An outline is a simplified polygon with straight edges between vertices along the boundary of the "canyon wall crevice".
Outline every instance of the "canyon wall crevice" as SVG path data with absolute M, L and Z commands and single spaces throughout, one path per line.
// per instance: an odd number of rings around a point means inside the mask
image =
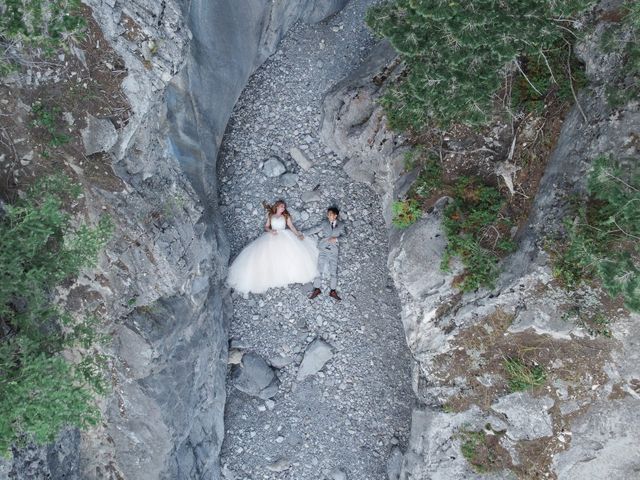
M 63 432 L 56 443 L 47 447 L 16 450 L 12 466 L 2 466 L 11 478 L 150 479 L 219 478 L 218 454 L 222 443 L 228 325 L 232 307 L 223 284 L 230 252 L 218 211 L 216 168 L 217 154 L 231 111 L 251 73 L 274 51 L 283 35 L 297 21 L 317 22 L 341 9 L 347 0 L 274 2 L 263 0 L 240 2 L 229 0 L 161 1 L 85 0 L 108 43 L 121 58 L 127 72 L 121 87 L 132 111 L 126 125 L 118 131 L 118 141 L 109 153 L 119 187 L 108 189 L 86 183 L 87 215 L 93 219 L 105 210 L 115 219 L 116 231 L 96 271 L 86 273 L 77 281 L 101 298 L 106 307 L 106 328 L 114 337 L 108 350 L 113 391 L 101 401 L 103 423 L 79 436 L 76 431 Z

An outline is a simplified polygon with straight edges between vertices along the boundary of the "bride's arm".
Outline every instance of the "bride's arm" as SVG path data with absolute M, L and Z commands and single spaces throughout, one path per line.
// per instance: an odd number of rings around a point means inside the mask
M 264 228 L 265 232 L 276 234 L 277 232 L 271 228 L 271 218 L 269 214 L 267 214 L 267 219 Z
M 292 221 L 290 215 L 287 219 L 287 225 L 293 232 L 296 236 L 302 240 L 304 237 L 304 235 L 295 228 Z

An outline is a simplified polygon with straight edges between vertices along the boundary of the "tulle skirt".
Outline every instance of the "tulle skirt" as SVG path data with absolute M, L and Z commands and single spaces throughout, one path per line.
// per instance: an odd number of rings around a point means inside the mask
M 246 246 L 236 258 L 229 268 L 227 284 L 239 293 L 264 293 L 268 288 L 280 287 L 295 283 L 307 283 L 313 281 L 318 272 L 317 267 L 318 251 L 314 240 L 307 238 L 300 240 L 289 229 L 279 230 L 277 234 L 265 233 Z

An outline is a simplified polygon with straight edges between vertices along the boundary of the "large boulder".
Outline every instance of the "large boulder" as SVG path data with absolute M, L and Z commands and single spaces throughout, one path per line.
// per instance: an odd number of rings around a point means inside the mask
M 279 381 L 275 374 L 275 371 L 257 354 L 251 352 L 244 355 L 240 364 L 235 366 L 232 371 L 231 377 L 233 381 L 233 386 L 239 390 L 250 395 L 266 400 L 276 395 L 278 391 Z
M 385 91 L 387 86 L 395 80 L 399 71 L 396 51 L 386 42 L 381 42 L 354 73 L 335 85 L 326 95 L 323 102 L 320 139 L 339 156 L 345 160 L 344 168 L 346 173 L 355 180 L 369 184 L 382 196 L 383 212 L 387 225 L 391 224 L 391 204 L 394 197 L 407 183 L 404 173 L 405 162 L 404 155 L 409 148 L 402 136 L 388 129 L 383 111 L 378 101 Z
M 107 152 L 116 144 L 118 137 L 116 130 L 112 122 L 107 119 L 98 119 L 92 115 L 88 114 L 86 118 L 87 127 L 81 131 L 86 156 L 101 152 Z
M 333 356 L 332 349 L 330 345 L 321 339 L 315 339 L 306 349 L 302 362 L 298 371 L 297 378 L 299 382 L 310 376 L 314 375 L 321 370 L 324 366 Z

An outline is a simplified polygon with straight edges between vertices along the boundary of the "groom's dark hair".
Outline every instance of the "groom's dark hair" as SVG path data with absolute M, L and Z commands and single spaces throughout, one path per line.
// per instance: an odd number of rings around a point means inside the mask
M 333 213 L 337 216 L 339 215 L 339 209 L 337 207 L 333 206 L 329 207 L 327 209 L 328 212 L 332 212 Z

